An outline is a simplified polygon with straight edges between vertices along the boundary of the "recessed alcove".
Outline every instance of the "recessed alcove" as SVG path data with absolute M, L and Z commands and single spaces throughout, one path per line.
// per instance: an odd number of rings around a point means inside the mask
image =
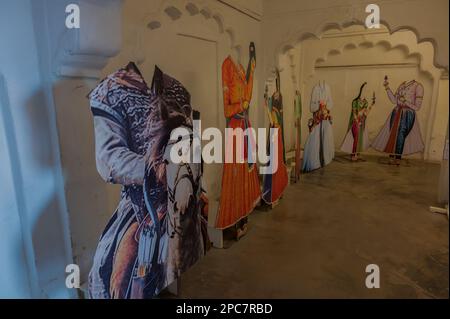
M 341 115 L 349 112 L 352 99 L 357 95 L 361 83 L 367 81 L 366 94 L 368 99 L 375 93 L 377 101 L 369 119 L 369 137 L 374 139 L 385 122 L 392 107 L 382 85 L 384 76 L 388 75 L 394 89 L 404 81 L 416 79 L 425 86 L 425 94 L 423 106 L 418 115 L 426 148 L 425 153 L 414 155 L 420 158 L 439 160 L 445 137 L 443 133 L 446 125 L 445 120 L 435 114 L 448 114 L 448 110 L 438 101 L 439 83 L 444 70 L 436 67 L 434 61 L 434 46 L 429 42 L 418 43 L 415 33 L 408 30 L 401 30 L 391 34 L 386 27 L 373 31 L 358 25 L 353 25 L 342 29 L 330 24 L 319 37 L 300 37 L 298 42 L 284 54 L 286 46 L 280 51 L 279 66 L 285 69 L 282 73 L 283 93 L 287 105 L 292 105 L 295 89 L 299 89 L 303 96 L 304 111 L 302 136 L 308 136 L 306 124 L 311 115 L 308 111 L 311 89 L 320 80 L 330 82 L 335 103 L 333 113 L 337 114 L 334 118 L 334 135 L 336 148 L 340 146 L 347 129 L 347 118 Z M 294 146 L 294 124 L 286 123 L 286 141 L 288 150 Z M 293 109 L 287 108 L 285 116 L 293 116 Z M 294 88 L 292 78 L 298 79 L 298 84 Z M 292 60 L 296 66 L 292 67 Z M 289 64 L 291 68 L 285 68 Z

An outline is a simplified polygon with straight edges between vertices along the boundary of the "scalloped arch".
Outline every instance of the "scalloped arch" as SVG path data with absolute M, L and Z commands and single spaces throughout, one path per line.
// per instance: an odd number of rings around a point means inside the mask
M 326 61 L 325 58 L 321 57 L 316 59 L 316 63 L 322 63 Z
M 191 0 L 168 0 L 163 3 L 160 9 L 156 12 L 149 14 L 144 17 L 144 25 L 150 30 L 154 30 L 163 27 L 165 23 L 170 23 L 183 17 L 183 15 L 203 17 L 206 20 L 210 20 L 216 23 L 219 34 L 227 34 L 230 45 L 230 48 L 235 48 L 237 44 L 236 41 L 236 33 L 233 27 L 226 25 L 224 17 L 212 6 L 208 6 L 202 5 L 201 1 Z M 169 16 L 169 19 L 165 18 Z
M 223 17 L 219 14 L 215 14 L 211 17 L 216 21 L 218 27 L 219 33 L 223 33 L 224 31 L 224 21 Z
M 359 42 L 358 47 L 365 48 L 369 48 L 373 47 L 373 43 L 369 41 L 364 41 L 360 43 Z
M 348 50 L 354 49 L 358 47 L 365 49 L 369 49 L 378 46 L 384 47 L 387 51 L 391 51 L 397 49 L 403 51 L 407 58 L 417 58 L 419 62 L 419 70 L 428 76 L 432 77 L 431 72 L 425 68 L 424 64 L 425 58 L 418 50 L 420 46 L 420 43 L 417 43 L 417 47 L 413 49 L 406 45 L 402 43 L 393 43 L 393 39 L 388 40 L 383 40 L 373 41 L 363 40 L 357 43 L 353 42 L 347 43 L 337 48 L 332 48 L 327 52 L 323 55 L 319 57 L 315 60 L 314 64 L 307 77 L 307 78 L 311 78 L 315 73 L 315 65 L 317 64 L 326 62 L 329 58 L 340 54 L 344 54 Z M 433 61 L 428 61 L 427 65 L 432 65 L 433 67 L 437 67 L 431 62 Z
M 332 49 L 326 54 L 329 56 L 334 56 L 339 55 L 343 52 L 342 51 L 341 49 Z
M 172 20 L 176 20 L 180 18 L 182 16 L 182 12 L 177 8 L 173 6 L 169 6 L 165 8 L 164 11 Z
M 337 23 L 325 23 L 324 25 L 320 25 L 314 34 L 318 34 L 321 35 L 324 33 L 332 30 L 341 31 L 344 27 Z
M 199 13 L 200 11 L 200 10 L 197 5 L 191 2 L 188 2 L 185 6 L 186 12 L 187 10 L 190 15 L 195 15 Z
M 349 43 L 345 45 L 344 44 L 343 50 L 352 50 L 357 48 L 358 47 L 355 43 L 351 42 L 352 43 Z
M 298 39 L 291 45 L 295 45 L 303 41 L 313 39 L 320 39 L 314 33 L 308 32 L 306 32 L 302 34 L 298 37 Z
M 294 47 L 294 46 L 290 44 L 288 44 L 284 46 L 282 50 L 283 54 L 285 54 L 289 51 L 295 48 Z
M 212 12 L 211 14 L 211 10 L 207 7 L 205 7 L 201 9 L 200 12 L 203 16 L 207 19 L 211 18 Z
M 287 45 L 295 46 L 302 41 L 310 39 L 321 39 L 324 33 L 331 30 L 336 30 L 341 31 L 348 27 L 358 25 L 365 26 L 364 21 L 352 18 L 350 20 L 342 22 L 324 22 L 319 24 L 311 31 L 300 30 L 297 32 L 289 32 L 295 35 L 289 40 L 279 43 L 275 48 L 273 52 L 274 55 L 271 58 L 273 62 L 268 66 L 268 70 L 272 69 L 272 67 L 278 67 L 279 59 L 278 61 L 278 56 L 285 53 L 285 49 Z M 425 38 L 421 36 L 419 31 L 414 26 L 404 25 L 392 27 L 386 20 L 381 20 L 380 24 L 387 28 L 390 35 L 403 30 L 411 31 L 415 36 L 417 44 L 425 43 L 429 43 L 433 46 L 434 54 L 432 63 L 435 68 L 442 68 L 436 64 L 436 40 L 429 38 Z M 368 45 L 365 40 L 364 42 L 357 45 Z M 266 75 L 270 77 L 270 74 Z

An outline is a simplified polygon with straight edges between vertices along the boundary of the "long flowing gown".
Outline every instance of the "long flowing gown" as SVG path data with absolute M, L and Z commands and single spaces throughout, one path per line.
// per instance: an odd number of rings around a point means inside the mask
M 219 210 L 216 221 L 216 229 L 225 229 L 233 225 L 250 214 L 258 203 L 261 197 L 260 184 L 256 164 L 248 162 L 248 155 L 256 149 L 256 139 L 251 133 L 245 141 L 245 145 L 244 154 L 244 163 L 235 160 L 229 163 L 225 162 L 223 165 L 222 186 Z M 250 73 L 249 80 L 247 81 L 244 69 L 241 64 L 237 65 L 229 55 L 224 61 L 222 67 L 222 77 L 224 109 L 225 116 L 227 120 L 227 127 L 234 129 L 238 128 L 245 130 L 251 127 L 248 115 L 248 110 L 244 109 L 244 102 L 250 102 L 252 96 L 253 80 L 253 72 Z M 225 153 L 232 150 L 235 154 L 236 146 L 235 139 L 227 139 Z
M 333 135 L 330 111 L 333 106 L 330 87 L 325 82 L 321 82 L 313 88 L 311 97 L 310 110 L 313 114 L 313 118 L 309 120 L 308 126 L 309 126 L 310 133 L 305 144 L 303 160 L 302 171 L 307 172 L 323 167 L 328 164 L 333 160 L 335 152 L 334 145 L 334 139 Z
M 396 105 L 382 128 L 372 144 L 372 147 L 379 151 L 399 156 L 411 154 L 424 151 L 424 145 L 420 129 L 419 123 L 416 116 L 416 112 L 421 108 L 424 92 L 424 87 L 418 82 L 414 80 L 402 83 L 394 94 L 389 87 L 387 89 L 387 94 L 391 103 Z
M 277 170 L 272 174 L 264 174 L 263 194 L 262 197 L 266 203 L 271 204 L 279 200 L 288 184 L 288 178 L 285 159 L 284 144 L 283 119 L 283 106 L 281 93 L 275 92 L 268 100 L 267 106 L 269 109 L 269 113 L 271 117 L 271 128 L 278 128 L 277 141 L 278 146 L 277 151 Z M 270 143 L 273 143 L 275 138 L 274 136 L 269 135 L 268 148 L 270 152 Z M 270 161 L 273 161 L 274 154 L 270 154 Z
M 352 109 L 348 126 L 348 130 L 341 147 L 341 151 L 352 154 L 356 154 L 365 151 L 369 146 L 368 134 L 366 130 L 366 123 L 367 115 L 366 111 L 368 110 L 369 105 L 366 99 L 359 98 L 352 101 Z
M 301 171 L 301 125 L 302 111 L 301 94 L 297 93 L 295 98 L 294 105 L 295 109 L 294 110 L 295 117 L 296 131 L 296 136 L 295 157 L 295 181 L 299 180 Z
M 192 225 L 183 230 L 181 237 L 168 232 L 173 228 L 170 223 L 176 215 L 173 199 L 168 197 L 173 190 L 173 181 L 166 179 L 166 166 L 162 165 L 168 136 L 172 127 L 167 124 L 173 123 L 171 118 L 163 119 L 162 114 L 163 110 L 179 116 L 183 120 L 176 123 L 188 126 L 190 122 L 190 95 L 180 83 L 156 68 L 151 89 L 149 88 L 134 63 L 130 64 L 105 78 L 89 95 L 94 121 L 97 169 L 102 178 L 107 182 L 122 185 L 121 199 L 117 208 L 104 230 L 99 241 L 89 276 L 88 290 L 90 297 L 95 299 L 124 298 L 152 298 L 204 254 L 204 237 L 200 230 L 203 222 L 200 209 L 200 194 L 201 182 L 198 168 L 191 168 L 197 173 L 189 187 L 180 187 L 176 199 L 183 200 L 192 199 L 191 204 L 177 226 Z M 181 258 L 171 258 L 174 254 Z M 160 159 L 152 162 L 150 158 Z M 153 150 L 151 157 L 148 150 Z M 171 166 L 170 159 L 166 159 Z

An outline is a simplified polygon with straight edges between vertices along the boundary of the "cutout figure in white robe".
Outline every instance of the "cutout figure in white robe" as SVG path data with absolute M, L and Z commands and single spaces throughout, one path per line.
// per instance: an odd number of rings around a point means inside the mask
M 334 145 L 334 140 L 332 128 L 332 118 L 330 114 L 333 104 L 331 97 L 331 91 L 329 85 L 323 81 L 321 81 L 313 88 L 310 105 L 310 110 L 313 114 L 313 118 L 308 120 L 308 125 L 310 133 L 305 144 L 302 171 L 307 172 L 323 167 L 328 164 L 333 160 L 335 152 Z

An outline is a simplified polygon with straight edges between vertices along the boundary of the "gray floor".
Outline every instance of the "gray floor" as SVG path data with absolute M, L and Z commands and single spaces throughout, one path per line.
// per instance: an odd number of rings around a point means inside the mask
M 439 166 L 418 161 L 409 161 L 409 166 L 397 167 L 381 164 L 376 156 L 365 162 L 352 163 L 339 158 L 324 169 L 303 176 L 300 182 L 289 187 L 279 205 L 271 211 L 265 212 L 256 210 L 251 216 L 249 233 L 229 249 L 213 249 L 181 278 L 181 298 L 449 298 L 449 224 L 446 216 L 429 213 L 428 207 L 435 203 Z M 381 272 L 381 289 L 366 289 L 365 284 L 365 267 L 369 264 L 378 264 Z

